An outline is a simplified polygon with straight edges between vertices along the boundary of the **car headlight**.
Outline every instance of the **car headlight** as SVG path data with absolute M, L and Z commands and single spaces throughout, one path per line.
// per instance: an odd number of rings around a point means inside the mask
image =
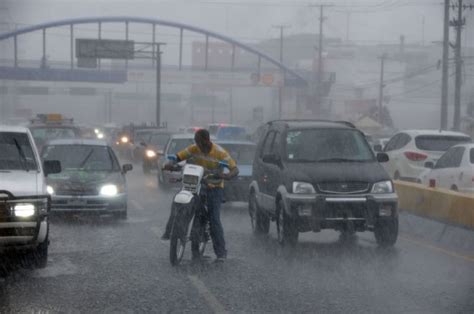
M 53 195 L 54 193 L 55 192 L 53 187 L 49 185 L 47 185 L 46 189 L 48 194 Z
M 103 139 L 104 138 L 104 134 L 102 133 L 97 133 L 97 138 L 99 139 Z
M 150 158 L 156 157 L 156 152 L 155 152 L 152 150 L 148 150 L 146 151 L 146 155 L 149 159 Z
M 117 185 L 111 184 L 106 185 L 102 186 L 100 190 L 100 194 L 104 196 L 114 196 L 118 194 L 118 189 Z
M 292 191 L 296 194 L 312 194 L 316 193 L 314 188 L 312 184 L 304 182 L 293 182 Z
M 16 204 L 14 207 L 14 213 L 16 217 L 22 217 L 24 218 L 33 216 L 35 213 L 35 206 L 32 204 L 24 203 L 22 204 Z
M 121 136 L 121 142 L 124 143 L 128 143 L 129 142 L 129 138 L 127 136 L 123 136 L 122 138 Z
M 378 182 L 373 185 L 371 193 L 380 194 L 389 193 L 393 193 L 394 191 L 393 185 L 391 181 L 387 180 L 388 181 L 384 181 Z

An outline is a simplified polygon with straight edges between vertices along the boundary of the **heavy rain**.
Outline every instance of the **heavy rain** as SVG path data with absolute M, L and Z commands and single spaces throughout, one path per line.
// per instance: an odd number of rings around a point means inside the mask
M 0 0 L 0 313 L 474 313 L 474 0 L 129 0 Z

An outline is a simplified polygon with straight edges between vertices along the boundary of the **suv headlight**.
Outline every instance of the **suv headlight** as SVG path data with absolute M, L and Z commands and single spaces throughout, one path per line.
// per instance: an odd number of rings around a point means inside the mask
M 373 185 L 371 193 L 380 194 L 384 194 L 393 193 L 394 191 L 393 184 L 392 182 L 388 180 L 389 181 L 384 181 L 378 182 Z
M 100 194 L 104 196 L 114 196 L 118 194 L 118 189 L 117 185 L 112 184 L 109 184 L 102 186 L 100 190 Z
M 312 184 L 304 182 L 293 182 L 292 191 L 296 194 L 312 194 L 316 193 L 314 188 Z

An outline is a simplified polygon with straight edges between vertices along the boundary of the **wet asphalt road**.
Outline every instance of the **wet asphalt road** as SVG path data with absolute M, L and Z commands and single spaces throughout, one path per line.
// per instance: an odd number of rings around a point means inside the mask
M 337 233 L 328 231 L 317 234 L 309 233 L 303 234 L 297 247 L 292 249 L 282 248 L 277 243 L 274 223 L 268 237 L 256 238 L 252 235 L 245 204 L 225 204 L 222 215 L 229 252 L 228 260 L 222 265 L 212 264 L 214 256 L 209 246 L 207 253 L 208 257 L 203 263 L 193 264 L 188 259 L 178 268 L 171 267 L 168 258 L 168 243 L 160 240 L 169 211 L 172 194 L 159 192 L 154 175 L 142 176 L 138 167 L 129 174 L 129 219 L 122 223 L 106 217 L 100 218 L 54 219 L 51 229 L 51 242 L 48 266 L 40 270 L 29 269 L 15 264 L 8 266 L 6 277 L 0 278 L 0 313 L 168 313 L 210 313 L 214 312 L 265 313 L 467 313 L 474 313 L 474 249 L 462 242 L 474 239 L 472 232 L 462 231 L 452 247 L 448 244 L 409 230 L 438 233 L 437 227 L 406 215 L 401 216 L 401 235 L 394 249 L 378 249 L 371 233 L 359 234 L 356 240 L 348 243 L 340 241 Z

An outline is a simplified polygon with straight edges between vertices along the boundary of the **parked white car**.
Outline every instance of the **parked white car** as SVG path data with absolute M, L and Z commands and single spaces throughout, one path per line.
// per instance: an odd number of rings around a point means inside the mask
M 391 175 L 393 179 L 399 179 L 411 181 L 417 181 L 420 176 L 425 170 L 424 166 L 426 162 L 431 162 L 436 163 L 439 158 L 451 147 L 458 144 L 471 142 L 471 138 L 467 135 L 459 132 L 431 130 L 406 130 L 395 134 L 385 146 L 383 151 L 389 155 L 389 162 L 384 164 L 385 169 Z
M 37 267 L 45 267 L 47 262 L 49 239 L 49 226 L 48 215 L 50 208 L 50 198 L 47 192 L 45 177 L 49 174 L 60 172 L 61 168 L 59 161 L 50 161 L 42 165 L 30 131 L 26 127 L 6 126 L 0 126 L 0 252 L 0 256 L 12 250 L 26 251 Z
M 435 164 L 431 163 L 427 163 L 426 166 L 433 169 L 427 169 L 425 173 L 421 175 L 420 180 L 423 184 L 432 187 L 436 187 L 448 189 L 465 193 L 474 193 L 474 144 L 462 144 L 451 147 L 445 154 L 444 153 Z

